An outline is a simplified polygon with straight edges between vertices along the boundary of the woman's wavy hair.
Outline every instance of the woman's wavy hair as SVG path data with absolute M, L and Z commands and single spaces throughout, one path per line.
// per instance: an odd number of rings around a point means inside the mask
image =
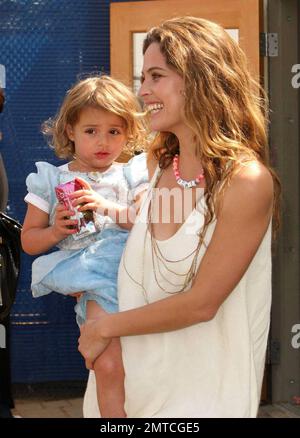
M 267 115 L 268 107 L 265 92 L 250 74 L 245 55 L 239 46 L 221 26 L 208 20 L 192 17 L 181 17 L 165 21 L 160 26 L 152 28 L 147 34 L 143 46 L 143 54 L 152 43 L 158 43 L 168 65 L 176 71 L 184 80 L 185 105 L 184 110 L 185 121 L 194 133 L 197 153 L 201 158 L 206 180 L 205 197 L 208 211 L 205 216 L 204 232 L 213 219 L 217 208 L 217 200 L 228 184 L 233 174 L 244 163 L 254 159 L 258 160 L 268 168 L 273 178 L 274 183 L 273 228 L 275 234 L 279 226 L 280 218 L 279 212 L 280 182 L 276 174 L 269 164 L 267 130 L 268 120 Z M 157 134 L 149 150 L 159 162 L 161 169 L 169 166 L 175 154 L 180 152 L 178 138 L 172 133 L 163 132 Z
M 59 158 L 69 159 L 73 157 L 75 152 L 74 142 L 70 140 L 67 134 L 67 124 L 73 126 L 78 122 L 82 109 L 89 107 L 106 110 L 120 117 L 124 120 L 126 125 L 127 143 L 123 152 L 131 154 L 136 150 L 141 150 L 146 148 L 146 126 L 141 113 L 141 108 L 137 98 L 130 89 L 120 82 L 106 75 L 98 75 L 83 79 L 76 83 L 67 93 L 58 114 L 52 119 L 47 120 L 42 126 L 42 132 L 49 137 L 49 143 Z

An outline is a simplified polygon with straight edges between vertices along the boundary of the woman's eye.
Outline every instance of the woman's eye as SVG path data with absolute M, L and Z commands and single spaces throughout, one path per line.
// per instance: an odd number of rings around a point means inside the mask
M 153 73 L 151 74 L 151 78 L 154 82 L 155 81 L 161 78 L 162 76 L 161 74 L 157 73 Z M 141 76 L 140 78 L 140 82 L 142 85 L 145 80 L 145 77 L 143 76 Z
M 161 75 L 157 73 L 153 73 L 152 75 L 152 79 L 154 80 L 158 80 L 161 76 Z

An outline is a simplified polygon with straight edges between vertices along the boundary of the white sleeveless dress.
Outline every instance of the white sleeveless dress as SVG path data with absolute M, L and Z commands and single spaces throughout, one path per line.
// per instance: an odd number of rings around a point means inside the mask
M 125 337 L 121 338 L 125 375 L 125 409 L 129 418 L 181 417 L 185 418 L 256 417 L 260 399 L 270 318 L 271 294 L 271 223 L 253 260 L 239 283 L 222 305 L 212 320 L 171 332 Z M 157 169 L 143 202 L 139 219 L 132 229 L 120 264 L 118 282 L 120 311 L 126 311 L 170 296 L 160 289 L 155 278 L 158 274 L 159 284 L 170 292 L 171 287 L 169 283 L 164 282 L 163 277 L 167 272 L 162 264 L 158 269 L 153 270 L 150 236 L 147 230 L 146 218 L 152 189 L 158 177 L 159 169 Z M 188 219 L 172 237 L 163 241 L 157 241 L 161 252 L 168 260 L 177 260 L 189 255 L 196 248 L 198 240 L 197 232 L 203 227 L 204 209 L 204 196 L 198 200 L 197 208 L 191 214 Z M 84 416 L 89 417 L 100 417 L 97 405 L 94 375 L 91 372 L 84 403 Z M 192 260 L 192 256 L 178 263 L 169 263 L 169 268 L 179 273 L 186 273 Z M 179 290 L 175 285 L 181 283 L 183 277 L 168 273 L 168 279 L 174 284 L 173 291 Z M 205 240 L 207 246 L 212 236 L 216 222 L 209 224 Z M 197 258 L 199 264 L 205 252 L 203 245 Z M 146 299 L 140 284 L 144 275 L 144 288 L 148 293 Z M 143 275 L 143 265 L 147 267 Z

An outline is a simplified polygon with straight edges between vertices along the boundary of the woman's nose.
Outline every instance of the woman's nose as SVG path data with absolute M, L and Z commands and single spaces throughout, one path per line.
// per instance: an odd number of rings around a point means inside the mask
M 142 98 L 151 94 L 151 92 L 146 82 L 147 81 L 143 81 L 141 84 L 141 85 L 138 91 L 138 96 Z

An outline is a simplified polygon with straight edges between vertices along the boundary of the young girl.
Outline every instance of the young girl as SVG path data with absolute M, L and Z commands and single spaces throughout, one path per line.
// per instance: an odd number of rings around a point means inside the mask
M 55 120 L 45 125 L 45 133 L 50 134 L 56 155 L 61 158 L 72 159 L 67 164 L 57 167 L 45 162 L 36 163 L 38 173 L 31 173 L 26 180 L 28 193 L 25 199 L 28 205 L 22 233 L 22 243 L 24 251 L 32 255 L 43 253 L 56 245 L 60 250 L 35 259 L 32 269 L 32 290 L 35 297 L 42 296 L 54 291 L 67 295 L 85 291 L 75 308 L 78 323 L 101 317 L 106 312 L 113 313 L 118 311 L 116 286 L 117 274 L 120 259 L 134 216 L 136 203 L 147 184 L 148 177 L 145 154 L 138 155 L 125 165 L 114 162 L 126 148 L 132 151 L 136 146 L 144 147 L 146 135 L 143 122 L 137 115 L 139 108 L 138 102 L 133 94 L 126 86 L 107 76 L 88 78 L 77 83 L 67 94 L 58 115 Z M 125 417 L 124 400 L 123 370 L 119 340 L 115 339 L 95 365 L 99 408 L 103 417 Z M 73 208 L 67 209 L 58 203 L 54 188 L 63 183 L 71 181 L 76 177 L 83 187 L 72 195 Z M 72 218 L 75 206 L 81 212 L 92 210 L 98 231 L 80 238 L 76 228 L 78 220 Z

